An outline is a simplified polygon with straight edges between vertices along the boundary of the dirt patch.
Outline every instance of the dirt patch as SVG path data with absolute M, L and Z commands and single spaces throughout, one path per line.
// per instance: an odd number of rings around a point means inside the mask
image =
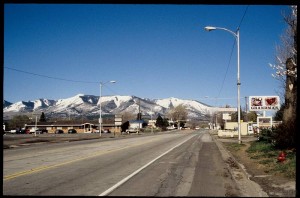
M 230 142 L 222 142 L 225 146 L 239 163 L 244 165 L 248 174 L 250 175 L 250 179 L 260 185 L 263 190 L 271 197 L 295 197 L 295 179 L 291 179 L 286 177 L 282 174 L 278 173 L 271 173 L 268 167 L 263 164 L 259 164 L 257 159 L 251 159 L 246 151 L 250 147 L 250 142 L 243 143 L 244 145 L 239 147 L 239 149 L 229 146 Z M 236 166 L 234 165 L 233 160 L 227 159 L 227 163 L 232 166 Z

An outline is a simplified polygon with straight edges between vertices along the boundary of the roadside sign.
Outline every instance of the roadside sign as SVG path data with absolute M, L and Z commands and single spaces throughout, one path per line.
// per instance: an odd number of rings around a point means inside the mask
M 280 101 L 279 96 L 249 96 L 249 111 L 272 111 L 276 110 L 276 111 L 280 109 Z
M 223 120 L 231 120 L 231 115 L 228 113 L 223 113 L 222 116 L 223 116 Z

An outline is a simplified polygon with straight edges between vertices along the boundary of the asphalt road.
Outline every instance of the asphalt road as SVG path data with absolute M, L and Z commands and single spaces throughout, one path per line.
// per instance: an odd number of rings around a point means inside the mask
M 53 196 L 68 195 L 96 196 L 100 195 L 117 196 L 175 196 L 242 196 L 240 188 L 232 177 L 227 165 L 222 158 L 218 147 L 207 131 L 180 131 L 171 133 L 105 141 L 91 140 L 50 144 L 43 144 L 27 147 L 3 150 L 3 195 L 49 195 Z

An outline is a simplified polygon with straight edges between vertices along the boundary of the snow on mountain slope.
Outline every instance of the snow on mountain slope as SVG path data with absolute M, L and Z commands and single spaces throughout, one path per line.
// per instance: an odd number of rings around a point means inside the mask
M 29 111 L 41 109 L 48 108 L 46 107 L 52 106 L 55 104 L 55 100 L 41 99 L 37 99 L 39 100 L 24 102 L 26 101 L 22 101 L 15 103 L 14 103 L 8 106 L 3 109 L 3 112 L 17 112 L 21 111 L 21 112 L 25 111 Z
M 41 109 L 46 108 L 50 106 L 52 106 L 56 103 L 55 102 L 54 100 L 43 99 L 39 99 L 34 101 L 33 100 L 34 107 L 33 105 L 33 110 Z
M 194 110 L 204 113 L 208 113 L 210 110 L 210 106 L 204 104 L 194 100 L 185 100 L 172 97 L 171 98 L 161 99 L 156 99 L 155 102 L 161 106 L 165 107 L 166 108 L 174 108 L 179 105 L 184 105 L 187 109 Z
M 209 106 L 194 100 L 185 100 L 174 98 L 160 99 L 156 100 L 141 98 L 134 96 L 124 96 L 117 95 L 113 96 L 101 96 L 101 108 L 103 114 L 119 114 L 125 112 L 136 114 L 140 111 L 143 115 L 158 114 L 165 115 L 169 109 L 177 106 L 181 104 L 185 106 L 188 111 L 188 117 L 204 117 L 210 110 Z M 99 96 L 78 94 L 69 98 L 56 100 L 41 99 L 25 102 L 23 101 L 15 103 L 3 108 L 3 113 L 7 115 L 13 112 L 16 114 L 22 112 L 43 111 L 46 115 L 57 116 L 82 116 L 80 115 L 98 116 L 100 108 L 99 103 Z
M 34 107 L 34 103 L 30 101 L 27 102 L 22 101 L 14 103 L 9 106 L 8 106 L 3 109 L 3 113 L 8 112 L 22 112 L 26 110 L 32 110 Z
M 9 102 L 5 100 L 3 102 L 3 108 L 7 107 L 13 104 L 14 103 Z
M 123 96 L 118 95 L 114 96 L 102 96 L 101 98 L 101 102 L 104 103 L 110 102 L 113 101 L 117 108 L 123 103 L 125 102 L 129 102 L 132 101 L 133 103 L 133 97 L 131 96 Z M 97 105 L 99 105 L 99 101 L 98 100 Z

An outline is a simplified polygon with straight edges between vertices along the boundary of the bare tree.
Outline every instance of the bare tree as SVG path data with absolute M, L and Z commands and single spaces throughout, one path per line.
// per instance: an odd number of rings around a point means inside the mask
M 276 48 L 277 52 L 277 62 L 275 65 L 269 64 L 276 72 L 272 76 L 282 81 L 285 91 L 285 95 L 283 115 L 283 122 L 286 123 L 291 122 L 296 123 L 296 117 L 297 95 L 297 6 L 292 4 L 290 13 L 284 16 L 284 20 L 288 26 L 285 33 L 281 36 L 281 45 Z
M 275 74 L 272 74 L 273 77 L 285 83 L 287 74 L 289 76 L 293 76 L 297 79 L 297 6 L 291 6 L 291 13 L 288 14 L 284 14 L 284 20 L 287 24 L 288 26 L 286 30 L 282 36 L 281 37 L 281 45 L 276 46 L 276 63 L 274 64 L 269 64 L 271 68 L 272 68 L 276 71 Z M 293 68 L 287 68 L 286 66 L 286 62 L 289 58 L 290 59 L 294 66 Z
M 178 120 L 186 120 L 187 118 L 188 113 L 184 105 L 181 104 L 179 105 L 174 108 L 170 109 L 168 113 L 167 114 L 169 118 L 175 121 Z
M 9 128 L 13 129 L 18 128 L 22 128 L 26 125 L 24 124 L 28 124 L 30 121 L 29 117 L 25 115 L 17 115 L 15 116 L 8 122 Z
M 126 111 L 122 113 L 121 112 L 122 118 L 122 123 L 124 123 L 130 120 L 136 119 L 136 115 Z

